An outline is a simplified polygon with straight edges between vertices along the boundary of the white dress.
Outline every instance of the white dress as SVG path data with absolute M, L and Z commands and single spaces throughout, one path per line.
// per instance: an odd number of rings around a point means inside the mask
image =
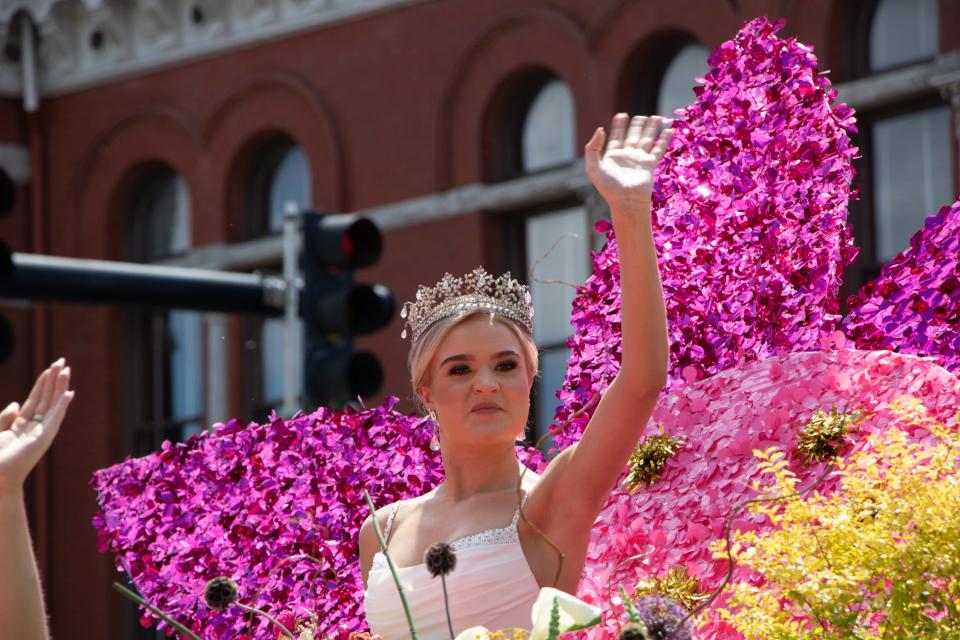
M 457 555 L 456 568 L 445 578 L 454 634 L 474 626 L 483 626 L 491 630 L 519 627 L 529 629 L 531 625 L 531 609 L 540 589 L 523 553 L 517 530 L 519 507 L 509 525 L 502 528 L 492 529 L 458 539 L 450 543 Z M 380 635 L 384 640 L 409 640 L 409 627 L 392 574 L 382 553 L 378 551 L 373 559 L 363 600 L 371 633 Z M 414 621 L 418 637 L 422 640 L 446 640 L 450 638 L 440 577 L 432 577 L 423 563 L 413 566 L 397 568 Z M 387 542 L 398 502 L 389 515 L 384 534 Z

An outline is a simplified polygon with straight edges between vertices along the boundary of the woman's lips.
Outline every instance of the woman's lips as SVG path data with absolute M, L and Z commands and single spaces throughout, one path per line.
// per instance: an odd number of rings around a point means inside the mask
M 473 409 L 472 412 L 485 414 L 489 413 L 493 413 L 498 412 L 503 410 L 496 407 L 488 407 L 486 408 L 481 408 Z

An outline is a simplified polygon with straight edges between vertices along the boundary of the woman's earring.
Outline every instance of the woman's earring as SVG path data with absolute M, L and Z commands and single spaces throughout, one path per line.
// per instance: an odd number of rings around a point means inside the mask
M 430 443 L 430 449 L 434 451 L 440 450 L 440 446 L 439 439 L 438 435 L 439 427 L 436 415 L 432 412 L 428 415 L 433 423 L 433 431 Z

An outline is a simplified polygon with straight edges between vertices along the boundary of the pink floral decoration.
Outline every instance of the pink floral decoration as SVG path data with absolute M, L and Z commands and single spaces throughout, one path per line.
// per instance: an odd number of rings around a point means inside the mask
M 855 295 L 847 299 L 851 311 L 842 324 L 844 332 L 861 349 L 889 349 L 904 353 L 936 356 L 942 365 L 952 371 L 960 371 L 960 200 L 951 206 L 945 206 L 935 215 L 928 218 L 923 227 L 911 239 L 909 248 L 895 257 L 883 267 L 878 278 L 868 283 Z
M 855 130 L 851 109 L 844 105 L 829 106 L 836 93 L 816 70 L 816 58 L 808 45 L 774 35 L 783 25 L 760 18 L 745 24 L 735 38 L 722 44 L 709 57 L 710 68 L 692 106 L 678 112 L 674 139 L 658 170 L 653 199 L 653 223 L 670 328 L 670 385 L 675 386 L 771 355 L 816 348 L 836 330 L 840 319 L 838 298 L 843 270 L 857 256 L 845 217 L 856 150 L 845 132 Z M 558 425 L 609 385 L 620 366 L 620 300 L 618 251 L 611 224 L 601 221 L 596 229 L 607 234 L 610 242 L 594 257 L 594 272 L 574 300 L 572 320 L 575 331 L 568 344 L 572 351 L 555 421 Z M 587 411 L 555 443 L 560 449 L 578 439 L 591 414 Z
M 688 435 L 688 445 L 666 464 L 661 479 L 633 495 L 618 487 L 594 524 L 579 597 L 607 610 L 603 627 L 584 632 L 586 638 L 613 638 L 625 618 L 615 586 L 622 582 L 629 592 L 639 580 L 664 575 L 671 567 L 683 566 L 709 591 L 719 586 L 727 571 L 726 560 L 715 560 L 707 549 L 714 540 L 722 539 L 729 516 L 740 502 L 756 496 L 750 485 L 761 477 L 752 450 L 776 446 L 788 448 L 792 467 L 804 488 L 821 475 L 827 463 L 806 466 L 794 450 L 798 433 L 817 410 L 865 411 L 866 417 L 848 436 L 844 456 L 865 446 L 865 435 L 885 429 L 894 418 L 889 411 L 890 402 L 907 394 L 921 399 L 931 414 L 957 429 L 956 413 L 960 408 L 960 379 L 928 359 L 882 351 L 843 350 L 784 354 L 725 371 L 668 393 L 656 409 L 652 422 L 663 425 L 668 433 Z M 743 636 L 721 623 L 711 607 L 699 632 L 701 640 L 739 639 Z M 767 523 L 746 513 L 733 522 L 736 530 L 761 529 Z M 733 580 L 755 580 L 759 578 L 736 569 Z M 933 437 L 922 429 L 912 435 L 923 442 Z M 620 564 L 634 554 L 645 554 L 642 560 Z M 833 486 L 829 480 L 822 487 L 828 490 Z
M 350 631 L 366 630 L 357 547 L 359 528 L 369 512 L 362 490 L 367 488 L 378 507 L 422 494 L 443 480 L 439 456 L 428 447 L 430 432 L 423 420 L 393 411 L 397 398 L 390 398 L 383 406 L 362 411 L 325 409 L 286 421 L 274 415 L 268 423 L 244 425 L 234 421 L 178 445 L 165 442 L 160 452 L 122 463 L 96 473 L 91 483 L 98 493 L 101 510 L 94 519 L 100 552 L 114 552 L 117 566 L 129 575 L 141 595 L 202 637 L 212 639 L 275 638 L 269 624 L 257 616 L 252 630 L 245 630 L 247 617 L 236 607 L 219 614 L 207 608 L 201 595 L 206 581 L 222 574 L 238 582 L 241 602 L 284 617 L 317 615 L 323 635 L 346 638 Z M 538 469 L 544 461 L 539 452 L 520 450 L 520 459 Z M 320 560 L 320 565 L 306 558 L 283 559 L 306 553 Z M 140 622 L 148 626 L 156 620 L 146 612 Z

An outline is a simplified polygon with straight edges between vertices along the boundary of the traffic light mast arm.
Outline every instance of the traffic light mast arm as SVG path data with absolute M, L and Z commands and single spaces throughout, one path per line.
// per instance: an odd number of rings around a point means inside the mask
M 93 304 L 124 305 L 217 312 L 230 312 L 278 316 L 283 314 L 286 283 L 281 277 L 215 271 L 210 270 L 81 259 L 15 253 L 10 256 L 10 265 L 0 271 L 0 298 Z

